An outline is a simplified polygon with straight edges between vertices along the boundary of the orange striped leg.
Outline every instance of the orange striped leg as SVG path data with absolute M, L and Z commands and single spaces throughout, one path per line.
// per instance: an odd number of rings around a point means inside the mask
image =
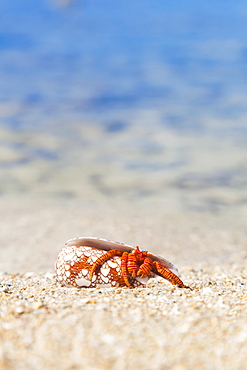
M 128 287 L 130 287 L 130 283 L 128 277 L 129 274 L 127 265 L 128 261 L 128 254 L 129 256 L 128 252 L 124 252 L 122 255 L 121 260 L 121 273 L 125 283 Z
M 178 285 L 181 288 L 187 288 L 189 287 L 185 286 L 181 279 L 171 271 L 167 268 L 163 267 L 160 262 L 156 261 L 154 261 L 153 264 L 156 268 L 157 272 L 160 273 L 160 274 L 174 285 Z
M 121 250 L 117 249 L 112 249 L 114 250 L 110 250 L 106 253 L 97 259 L 92 266 L 92 267 L 89 274 L 89 279 L 92 280 L 93 275 L 98 267 L 111 258 L 115 256 L 120 256 L 124 253 Z
M 133 278 L 136 278 L 138 269 L 139 269 L 139 266 L 138 266 L 136 257 L 134 253 L 130 253 L 129 255 L 128 253 L 128 262 L 127 266 L 129 274 L 132 275 Z
M 140 278 L 144 278 L 147 277 L 150 273 L 153 267 L 153 263 L 151 259 L 149 257 L 145 257 L 143 264 L 141 265 L 138 271 L 137 275 L 140 276 L 142 277 Z

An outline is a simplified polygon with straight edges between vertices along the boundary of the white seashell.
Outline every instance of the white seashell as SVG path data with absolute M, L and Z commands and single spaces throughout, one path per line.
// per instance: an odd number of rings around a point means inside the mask
M 178 277 L 179 275 L 177 268 L 170 262 L 162 257 L 126 244 L 96 237 L 79 237 L 70 239 L 66 242 L 66 246 L 62 249 L 55 264 L 55 268 L 59 282 L 65 286 L 85 287 L 110 286 L 129 286 L 134 287 L 141 286 L 145 286 L 150 278 L 164 278 L 172 283 L 184 288 L 186 287 Z M 118 250 L 110 254 L 111 250 Z M 145 257 L 147 262 L 143 261 Z M 125 254 L 126 260 L 123 259 Z M 125 270 L 122 269 L 125 265 Z M 132 262 L 133 258 L 135 262 Z

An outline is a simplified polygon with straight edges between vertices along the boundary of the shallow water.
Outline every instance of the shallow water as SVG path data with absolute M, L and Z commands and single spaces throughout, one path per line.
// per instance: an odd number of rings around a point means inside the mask
M 202 4 L 193 0 L 174 4 L 167 1 L 76 1 L 67 6 L 60 1 L 12 1 L 1 4 L 0 47 L 0 195 L 8 195 L 79 199 L 83 201 L 120 200 L 128 201 L 149 200 L 166 206 L 170 205 L 198 211 L 223 211 L 227 208 L 245 207 L 247 199 L 247 129 L 246 118 L 247 106 L 246 61 L 247 51 L 246 36 L 247 26 L 246 19 L 247 13 L 244 1 L 217 3 L 212 1 Z

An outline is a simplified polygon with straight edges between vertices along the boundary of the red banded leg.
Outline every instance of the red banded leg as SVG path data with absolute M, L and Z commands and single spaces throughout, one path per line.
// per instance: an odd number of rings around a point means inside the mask
M 128 253 L 128 259 L 127 268 L 130 275 L 134 278 L 136 278 L 138 269 L 139 269 L 139 266 L 138 266 L 136 257 L 134 253 L 130 253 L 129 255 Z
M 181 288 L 187 288 L 189 287 L 185 286 L 180 278 L 167 268 L 163 267 L 160 262 L 156 261 L 153 261 L 153 265 L 154 265 L 158 273 L 160 273 L 160 274 L 174 285 L 178 285 Z
M 128 252 L 124 252 L 121 257 L 121 273 L 125 283 L 128 287 L 130 287 L 130 283 L 128 277 L 129 273 L 128 268 L 128 259 L 129 255 Z
M 93 276 L 93 275 L 96 271 L 97 268 L 105 262 L 111 258 L 115 256 L 122 256 L 123 252 L 121 250 L 117 249 L 112 249 L 114 250 L 110 250 L 106 253 L 97 259 L 92 266 L 92 267 L 89 274 L 89 279 L 92 280 Z
M 137 273 L 137 275 L 141 277 L 142 278 L 143 278 L 147 277 L 150 273 L 153 267 L 153 263 L 151 259 L 149 257 L 145 257 L 144 260 L 143 264 L 140 267 Z

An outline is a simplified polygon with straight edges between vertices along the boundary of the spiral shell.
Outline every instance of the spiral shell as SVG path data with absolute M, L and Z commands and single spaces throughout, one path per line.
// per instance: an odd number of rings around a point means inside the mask
M 134 247 L 121 243 L 99 238 L 91 237 L 79 237 L 67 241 L 65 246 L 61 251 L 58 256 L 55 266 L 58 281 L 65 286 L 84 287 L 93 288 L 101 286 L 108 287 L 119 287 L 126 286 L 121 273 L 121 258 L 116 256 L 108 260 L 101 265 L 97 273 L 93 275 L 92 280 L 89 277 L 89 273 L 96 260 L 110 250 L 115 249 L 119 249 L 124 252 L 130 252 L 134 251 Z M 155 278 L 160 279 L 160 277 L 151 271 L 148 276 L 144 278 L 138 277 L 134 278 L 130 277 L 130 285 L 134 287 L 146 285 L 150 278 Z M 154 261 L 159 261 L 162 265 L 170 270 L 178 276 L 178 272 L 175 266 L 163 258 L 149 253 L 149 257 Z

